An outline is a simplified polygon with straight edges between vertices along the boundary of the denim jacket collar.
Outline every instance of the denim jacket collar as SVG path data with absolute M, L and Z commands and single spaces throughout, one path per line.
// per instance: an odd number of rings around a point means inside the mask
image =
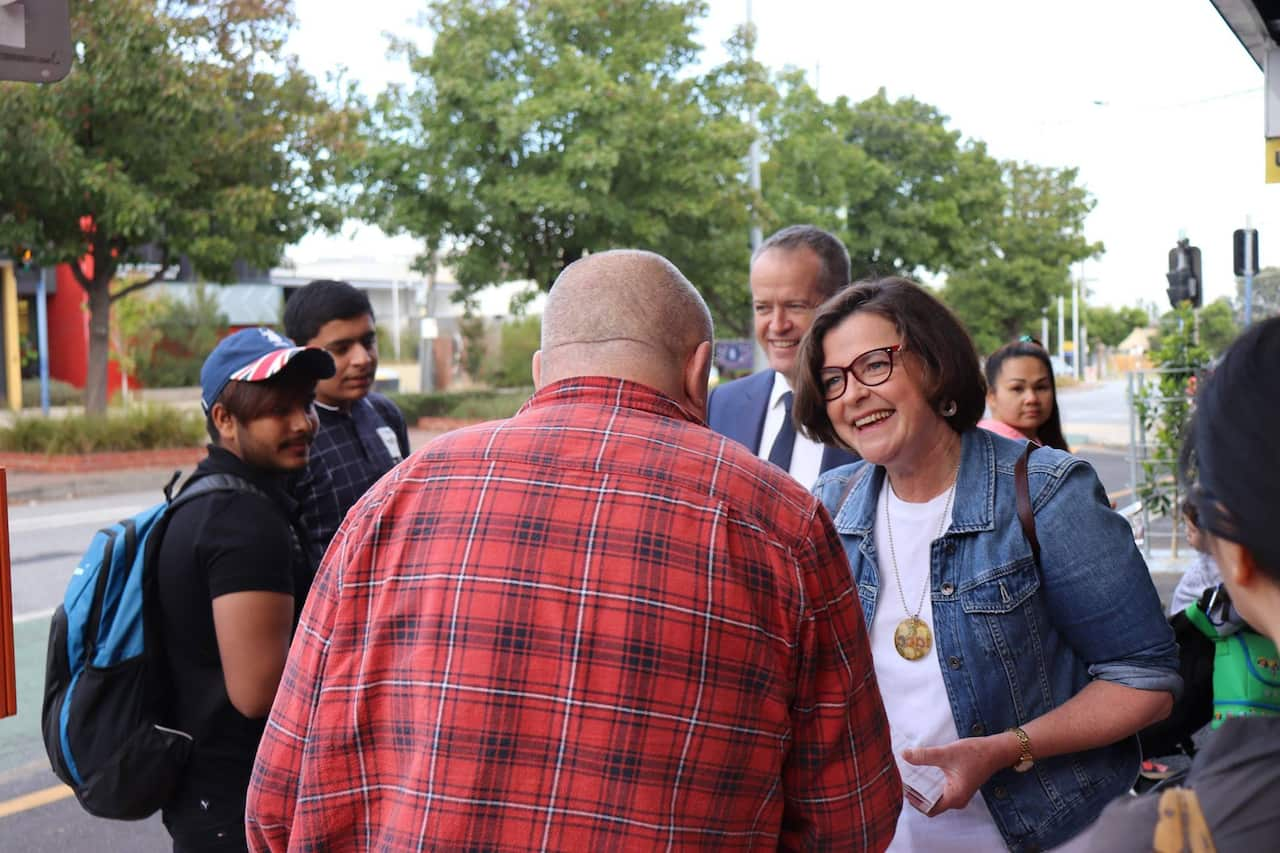
M 995 450 L 991 434 L 975 427 L 961 434 L 961 461 L 957 481 L 957 495 L 964 498 L 955 500 L 952 506 L 952 521 L 948 531 L 959 533 L 994 530 L 995 470 Z M 882 466 L 875 466 L 854 487 L 834 518 L 834 524 L 838 533 L 868 537 L 874 525 L 878 496 L 887 473 Z

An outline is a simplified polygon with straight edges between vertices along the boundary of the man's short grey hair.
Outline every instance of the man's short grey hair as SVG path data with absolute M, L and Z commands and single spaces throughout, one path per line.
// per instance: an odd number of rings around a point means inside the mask
M 851 280 L 851 265 L 849 255 L 843 243 L 832 234 L 814 225 L 800 224 L 786 227 L 769 236 L 755 251 L 751 257 L 753 262 L 765 252 L 771 249 L 790 251 L 806 247 L 816 255 L 820 263 L 818 284 L 824 300 L 848 285 Z

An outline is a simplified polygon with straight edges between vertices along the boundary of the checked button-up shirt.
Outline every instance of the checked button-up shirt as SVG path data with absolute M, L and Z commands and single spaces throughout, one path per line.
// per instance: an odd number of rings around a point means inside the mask
M 858 601 L 840 544 L 822 506 L 789 476 L 708 429 L 659 392 L 627 381 L 591 376 L 544 386 L 514 418 L 448 433 L 400 466 L 353 507 L 332 543 L 308 600 L 258 756 L 248 800 L 248 837 L 252 849 L 717 850 L 883 850 L 892 836 L 903 798 Z

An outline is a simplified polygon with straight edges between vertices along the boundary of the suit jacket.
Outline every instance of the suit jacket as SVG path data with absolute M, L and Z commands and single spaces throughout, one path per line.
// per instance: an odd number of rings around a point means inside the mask
M 758 454 L 761 436 L 776 371 L 767 369 L 758 373 L 717 386 L 711 391 L 708 401 L 708 425 L 715 431 L 746 446 L 752 452 Z M 844 449 L 826 445 L 822 455 L 820 473 L 859 460 L 857 455 Z

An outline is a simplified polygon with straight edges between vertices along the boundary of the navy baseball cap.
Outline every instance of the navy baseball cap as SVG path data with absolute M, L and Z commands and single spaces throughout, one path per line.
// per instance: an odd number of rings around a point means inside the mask
M 331 355 L 321 348 L 297 346 L 292 340 L 268 328 L 258 327 L 241 330 L 221 340 L 205 360 L 201 370 L 202 405 L 205 412 L 209 412 L 229 381 L 261 382 L 277 374 L 288 366 L 296 370 L 304 370 L 316 380 L 332 377 L 335 373 L 335 365 Z

